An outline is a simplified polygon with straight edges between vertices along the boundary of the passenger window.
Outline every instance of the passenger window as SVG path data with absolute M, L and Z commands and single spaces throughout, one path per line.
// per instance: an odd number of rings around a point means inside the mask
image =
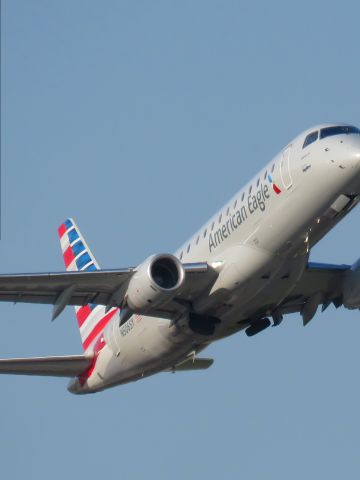
M 183 256 L 183 251 L 179 254 L 181 255 L 179 257 L 181 261 Z
M 273 173 L 275 168 L 275 162 L 272 166 L 271 172 Z
M 236 199 L 233 206 L 233 209 L 235 209 L 237 205 L 237 199 Z
M 260 178 L 258 178 L 257 183 L 257 187 L 258 187 L 260 182 Z
M 252 184 L 249 189 L 249 196 L 251 194 L 252 190 Z
M 200 236 L 198 235 L 196 242 L 197 245 L 199 242 Z
M 190 250 L 190 244 L 188 244 L 187 251 L 188 254 Z
M 230 207 L 228 207 L 227 210 L 226 215 L 228 216 L 229 215 Z
M 221 223 L 222 218 L 222 214 L 220 214 L 218 222 Z
M 211 230 L 213 230 L 215 225 L 215 222 L 213 222 L 211 228 Z
M 310 133 L 305 139 L 303 146 L 303 148 L 307 147 L 309 145 L 314 142 L 318 139 L 318 131 L 317 131 Z
M 245 192 L 243 192 L 241 199 L 242 203 L 243 201 L 245 196 Z
M 268 179 L 267 178 L 267 171 L 266 169 L 264 176 L 264 180 Z
M 207 229 L 205 229 L 203 236 L 205 238 L 207 233 Z

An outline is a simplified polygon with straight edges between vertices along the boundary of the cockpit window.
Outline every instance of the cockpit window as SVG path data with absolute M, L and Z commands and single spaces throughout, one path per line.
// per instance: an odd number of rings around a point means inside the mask
M 307 135 L 307 137 L 305 139 L 303 146 L 303 148 L 307 147 L 309 145 L 314 142 L 318 139 L 318 130 Z
M 358 128 L 351 126 L 335 126 L 331 127 L 328 127 L 321 129 L 320 134 L 320 139 L 325 138 L 331 136 L 342 134 L 360 134 L 360 130 Z

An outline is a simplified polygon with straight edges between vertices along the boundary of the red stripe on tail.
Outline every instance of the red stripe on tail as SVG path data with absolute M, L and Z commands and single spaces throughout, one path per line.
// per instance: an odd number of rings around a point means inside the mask
M 94 346 L 94 355 L 93 360 L 89 368 L 80 374 L 78 377 L 80 385 L 83 386 L 87 380 L 92 374 L 95 368 L 98 356 L 100 352 L 104 347 L 105 345 L 105 341 L 102 335 L 101 335 L 97 341 Z
M 84 350 L 86 350 L 92 342 L 102 331 L 114 315 L 119 309 L 117 308 L 110 312 L 101 319 L 90 333 L 86 339 L 84 340 L 83 345 Z
M 92 311 L 89 305 L 89 304 L 86 305 L 81 307 L 76 313 L 77 318 L 79 327 L 81 327 Z
M 64 234 L 65 234 L 67 229 L 66 228 L 65 224 L 62 224 L 58 229 L 58 234 L 60 238 L 61 239 Z
M 63 255 L 64 256 L 64 260 L 66 268 L 71 264 L 74 259 L 75 258 L 71 247 L 69 246 L 65 251 Z

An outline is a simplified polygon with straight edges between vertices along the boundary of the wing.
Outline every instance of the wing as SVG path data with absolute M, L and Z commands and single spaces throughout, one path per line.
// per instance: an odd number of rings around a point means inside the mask
M 100 305 L 106 307 L 106 311 L 114 307 L 121 307 L 122 311 L 121 323 L 133 312 L 126 306 L 129 288 L 138 293 L 137 286 L 131 285 L 132 275 L 148 276 L 157 256 L 148 257 L 139 267 L 131 267 L 123 269 L 101 270 L 74 220 L 69 218 L 59 226 L 58 231 L 66 272 L 31 274 L 0 275 L 0 301 L 50 304 L 54 305 L 52 318 L 55 319 L 67 305 L 81 306 L 90 305 Z M 174 318 L 189 307 L 189 303 L 216 278 L 217 273 L 205 263 L 187 263 L 182 265 L 184 271 L 180 274 L 184 280 L 176 296 L 164 301 L 159 308 L 155 308 L 149 299 L 146 307 L 146 314 L 159 317 Z M 161 265 L 153 268 L 156 276 L 164 275 L 169 277 L 171 268 Z M 173 256 L 173 264 L 180 261 Z M 161 277 L 162 282 L 167 280 Z
M 116 286 L 119 287 L 130 278 L 135 269 L 129 267 L 128 269 L 110 270 L 61 272 L 32 274 L 0 275 L 0 301 L 10 301 L 16 303 L 32 303 L 55 304 L 59 296 L 63 292 L 68 291 L 72 287 L 72 294 L 67 297 L 67 305 L 84 305 L 88 303 L 105 304 L 106 299 Z
M 0 374 L 40 375 L 45 376 L 73 377 L 79 375 L 92 365 L 93 357 L 90 356 L 78 355 L 73 356 L 64 356 L 42 357 L 26 358 L 4 359 L 0 359 Z
M 337 308 L 342 305 L 343 283 L 346 273 L 351 267 L 348 265 L 335 265 L 309 262 L 307 267 L 297 284 L 289 296 L 285 298 L 281 304 L 277 307 L 277 311 L 281 314 L 300 312 L 302 315 L 305 326 L 314 316 L 319 305 L 321 304 L 323 312 L 332 302 Z
M 133 274 L 136 272 L 136 268 L 130 267 L 124 269 L 85 271 L 74 271 L 53 273 L 0 275 L 0 301 L 8 301 L 16 303 L 32 303 L 60 305 L 60 307 L 67 305 L 76 305 L 80 306 L 90 304 L 104 305 L 108 307 L 119 306 L 126 291 L 126 287 Z M 181 293 L 163 309 L 157 309 L 148 313 L 157 316 L 172 316 L 184 308 L 182 302 L 189 302 L 214 279 L 214 271 L 205 263 L 190 263 L 183 264 L 186 276 Z M 114 293 L 116 291 L 116 304 Z M 55 316 L 59 313 L 60 308 Z

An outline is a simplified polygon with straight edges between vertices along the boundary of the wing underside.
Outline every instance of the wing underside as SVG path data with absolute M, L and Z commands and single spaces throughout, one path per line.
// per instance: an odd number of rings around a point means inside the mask
M 337 307 L 342 306 L 343 282 L 346 274 L 351 267 L 347 265 L 335 265 L 316 263 L 309 263 L 302 276 L 290 294 L 286 297 L 278 308 L 284 314 L 299 312 L 303 312 L 305 307 L 312 299 L 316 299 L 318 303 L 322 305 L 324 309 L 332 303 Z
M 69 272 L 30 274 L 0 275 L 0 301 L 19 303 L 32 303 L 56 305 L 60 298 L 66 294 L 66 305 L 76 305 L 80 306 L 88 304 L 104 305 L 109 308 L 118 306 L 118 303 L 111 303 L 115 293 L 123 288 L 123 294 L 132 275 L 136 272 L 136 268 L 130 267 L 123 269 Z M 189 301 L 201 290 L 207 286 L 213 277 L 213 273 L 206 263 L 183 264 L 186 275 L 184 286 L 179 296 L 179 302 L 173 302 L 162 311 L 158 309 L 151 313 L 157 316 L 165 316 L 174 314 L 181 309 L 181 301 Z
M 285 271 L 271 282 L 268 287 L 249 303 L 244 311 L 238 314 L 243 316 L 237 323 L 243 328 L 256 323 L 261 319 L 272 317 L 275 326 L 283 321 L 283 316 L 292 313 L 301 313 L 304 325 L 308 324 L 314 317 L 319 306 L 324 310 L 332 304 L 337 308 L 344 304 L 344 284 L 349 275 L 351 275 L 352 267 L 348 265 L 337 265 L 309 262 L 304 270 L 298 275 L 296 269 L 289 265 Z
M 70 272 L 10 275 L 0 275 L 0 301 L 7 301 L 24 303 L 55 304 L 64 291 L 71 290 L 71 294 L 66 299 L 66 305 L 85 305 L 89 303 L 111 307 L 118 305 L 109 304 L 114 292 L 127 283 L 136 270 L 134 267 L 125 269 L 103 270 L 84 272 Z M 318 303 L 325 308 L 332 302 L 337 307 L 342 305 L 342 288 L 344 277 L 351 266 L 309 263 L 294 289 L 284 298 L 280 304 L 275 305 L 268 303 L 256 313 L 260 315 L 270 310 L 275 310 L 281 314 L 285 314 L 303 311 L 306 304 L 316 295 Z M 205 263 L 196 263 L 194 264 L 184 264 L 186 279 L 184 287 L 175 300 L 157 309 L 150 313 L 155 316 L 170 318 L 183 311 L 186 303 L 195 299 L 214 279 L 212 269 Z

